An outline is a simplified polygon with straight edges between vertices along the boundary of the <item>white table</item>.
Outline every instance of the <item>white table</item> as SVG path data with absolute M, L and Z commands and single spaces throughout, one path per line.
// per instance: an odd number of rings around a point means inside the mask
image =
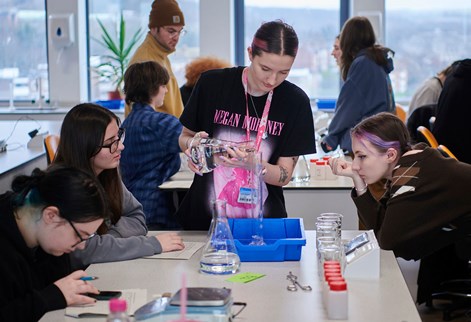
M 214 276 L 198 273 L 200 250 L 189 260 L 171 260 L 139 259 L 130 261 L 92 265 L 86 272 L 100 278 L 92 283 L 100 289 L 106 290 L 119 289 L 144 288 L 148 290 L 148 301 L 152 299 L 153 295 L 168 292 L 176 292 L 180 287 L 181 274 L 185 273 L 187 277 L 187 286 L 227 287 L 232 289 L 234 301 L 246 302 L 247 306 L 236 321 L 260 321 L 281 322 L 328 321 L 322 304 L 320 283 L 318 279 L 315 249 L 315 232 L 306 230 L 307 245 L 303 247 L 301 260 L 292 262 L 243 262 L 240 271 L 262 273 L 267 276 L 246 284 L 231 283 L 226 281 L 227 276 Z M 396 322 L 401 321 L 413 322 L 421 320 L 401 273 L 392 251 L 381 251 L 381 278 L 377 280 L 347 280 L 349 291 L 349 321 L 363 322 L 368 321 Z M 286 276 L 290 270 L 297 276 L 300 283 L 312 285 L 313 292 L 290 292 L 285 289 L 288 284 Z M 79 320 L 64 316 L 64 309 L 47 313 L 40 321 L 44 322 L 55 321 L 99 321 L 99 319 L 83 318 Z M 182 232 L 185 240 L 202 241 L 206 238 L 204 232 Z M 344 238 L 353 238 L 359 231 L 344 231 Z
M 62 121 L 33 121 L 29 119 L 22 119 L 15 125 L 16 121 L 0 121 L 0 140 L 4 140 L 12 133 L 7 142 L 7 152 L 0 152 L 0 194 L 10 189 L 11 182 L 16 175 L 23 174 L 30 174 L 33 169 L 37 167 L 44 169 L 47 165 L 45 150 L 43 145 L 37 148 L 28 148 L 27 144 L 30 139 L 27 133 L 40 127 L 39 133 L 46 132 L 50 134 L 59 134 Z

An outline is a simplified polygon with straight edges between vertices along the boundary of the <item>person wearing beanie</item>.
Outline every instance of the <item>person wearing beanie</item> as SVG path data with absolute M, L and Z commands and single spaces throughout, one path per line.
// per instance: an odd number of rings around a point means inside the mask
M 173 73 L 168 56 L 175 52 L 180 36 L 185 32 L 183 28 L 185 24 L 184 16 L 178 4 L 175 0 L 154 0 L 151 9 L 149 16 L 149 31 L 144 41 L 138 48 L 131 59 L 129 65 L 139 62 L 150 61 L 155 61 L 164 67 L 169 73 L 170 79 L 167 85 L 168 92 L 165 96 L 163 105 L 157 108 L 157 111 L 167 113 L 179 118 L 183 110 L 183 104 L 178 84 L 175 76 Z M 132 106 L 126 103 L 125 110 L 125 117 L 130 113 Z

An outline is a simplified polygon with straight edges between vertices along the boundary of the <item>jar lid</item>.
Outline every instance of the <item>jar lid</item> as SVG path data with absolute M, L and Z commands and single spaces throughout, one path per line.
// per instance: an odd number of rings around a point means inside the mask
M 347 289 L 347 283 L 344 281 L 333 281 L 329 282 L 330 291 L 346 291 Z
M 326 262 L 325 260 L 323 264 L 324 266 L 324 267 L 329 265 L 340 266 L 340 262 L 335 260 L 326 260 Z
M 328 276 L 329 277 L 342 277 L 343 279 L 341 272 L 324 272 L 324 276 L 327 281 Z
M 331 284 L 329 283 L 338 282 L 345 282 L 345 279 L 341 276 L 329 276 L 324 279 L 328 282 L 329 286 Z

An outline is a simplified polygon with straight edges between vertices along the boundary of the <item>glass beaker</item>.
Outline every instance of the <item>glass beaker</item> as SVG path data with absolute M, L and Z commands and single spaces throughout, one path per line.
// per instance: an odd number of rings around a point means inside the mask
M 253 197 L 252 198 L 252 212 L 251 217 L 255 219 L 251 222 L 253 223 L 252 230 L 252 240 L 250 245 L 257 245 L 255 246 L 265 245 L 263 234 L 263 205 L 264 201 L 263 188 L 263 181 L 261 177 L 263 168 L 262 159 L 262 152 L 255 152 L 249 153 L 248 156 L 250 166 L 249 179 L 249 184 L 251 185 Z
M 308 163 L 305 156 L 301 155 L 298 159 L 298 161 L 295 166 L 292 176 L 291 181 L 296 183 L 305 182 L 309 182 L 310 180 L 310 171 Z
M 204 273 L 221 275 L 226 274 L 231 274 L 236 273 L 240 265 L 240 260 L 228 222 L 226 214 L 226 201 L 218 199 L 211 201 L 212 216 L 212 220 L 208 234 L 208 239 L 202 251 L 200 263 L 200 271 Z
M 208 173 L 215 169 L 220 163 L 219 157 L 222 156 L 229 157 L 227 150 L 228 147 L 233 149 L 237 148 L 247 152 L 253 151 L 253 147 L 251 147 L 251 142 L 235 142 L 223 140 L 215 138 L 203 138 L 196 136 L 190 141 L 189 146 L 191 159 L 194 164 L 199 167 L 201 173 Z

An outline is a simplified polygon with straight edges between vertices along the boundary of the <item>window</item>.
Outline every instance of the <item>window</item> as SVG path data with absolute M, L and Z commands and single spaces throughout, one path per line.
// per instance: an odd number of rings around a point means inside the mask
M 111 35 L 115 36 L 119 21 L 121 12 L 122 12 L 126 23 L 126 42 L 140 28 L 142 28 L 143 34 L 142 38 L 134 48 L 133 53 L 141 43 L 148 31 L 148 24 L 152 1 L 146 0 L 132 0 L 110 1 L 89 0 L 89 29 L 90 39 L 89 43 L 90 49 L 90 76 L 91 100 L 108 99 L 107 93 L 114 90 L 113 83 L 99 78 L 94 67 L 102 63 L 101 56 L 106 54 L 106 49 L 101 46 L 94 38 L 100 38 L 101 30 L 98 24 L 97 19 L 103 22 L 106 28 L 115 32 Z M 199 55 L 199 0 L 179 0 L 178 3 L 185 17 L 185 29 L 187 33 L 181 37 L 177 46 L 176 52 L 168 56 L 172 63 L 172 70 L 177 78 L 179 85 L 185 83 L 184 70 L 186 63 Z
M 298 36 L 300 44 L 295 62 L 289 75 L 288 80 L 299 86 L 312 98 L 318 98 L 337 97 L 339 90 L 339 70 L 334 58 L 330 55 L 334 41 L 340 30 L 340 1 L 324 0 L 315 1 L 307 0 L 282 1 L 277 0 L 245 0 L 245 47 L 251 44 L 253 36 L 262 22 L 279 19 L 293 26 Z M 247 53 L 244 61 L 249 64 Z
M 471 50 L 470 34 L 471 28 L 471 9 L 467 0 L 449 0 L 445 2 L 440 0 L 418 0 L 414 1 L 402 0 L 386 0 L 386 46 L 397 52 L 394 59 L 395 68 L 391 75 L 396 101 L 408 101 L 421 83 L 436 74 L 456 60 L 467 58 Z
M 37 100 L 41 97 L 45 99 L 49 99 L 48 82 L 47 53 L 46 22 L 45 0 L 32 0 L 28 1 L 20 0 L 3 0 L 0 12 L 0 100 L 19 100 L 28 101 Z M 40 89 L 42 93 L 38 93 Z M 27 48 L 32 50 L 25 50 Z

